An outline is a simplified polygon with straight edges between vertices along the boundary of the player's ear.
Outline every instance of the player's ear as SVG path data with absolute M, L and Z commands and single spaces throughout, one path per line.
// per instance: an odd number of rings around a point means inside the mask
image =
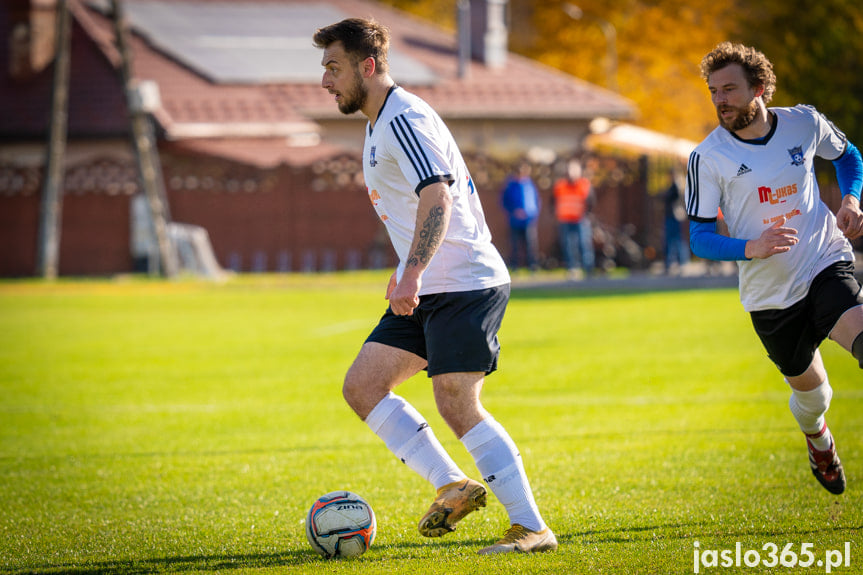
M 369 56 L 361 64 L 361 69 L 363 77 L 370 78 L 375 74 L 376 68 L 376 63 L 373 57 Z

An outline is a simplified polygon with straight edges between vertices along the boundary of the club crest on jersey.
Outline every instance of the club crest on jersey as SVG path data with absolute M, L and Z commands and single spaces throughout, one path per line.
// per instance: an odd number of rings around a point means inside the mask
M 802 148 L 803 147 L 799 146 L 788 150 L 788 152 L 791 157 L 791 161 L 792 165 L 799 166 L 804 165 L 804 157 L 802 152 Z
M 376 150 L 376 146 L 371 146 L 370 151 L 369 165 L 374 168 L 378 163 L 375 158 Z

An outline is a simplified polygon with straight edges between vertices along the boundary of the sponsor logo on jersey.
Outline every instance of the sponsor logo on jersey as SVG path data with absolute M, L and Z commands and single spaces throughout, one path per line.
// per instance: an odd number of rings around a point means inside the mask
M 372 167 L 376 166 L 378 162 L 377 162 L 375 157 L 376 155 L 376 146 L 371 146 L 370 151 L 369 165 Z
M 760 204 L 769 203 L 774 205 L 786 202 L 788 197 L 797 194 L 798 190 L 796 182 L 788 186 L 784 186 L 779 188 L 773 189 L 767 186 L 762 186 L 758 188 L 759 198 Z
M 380 213 L 380 210 L 378 209 L 378 205 L 381 199 L 380 193 L 376 190 L 367 188 L 368 195 L 371 202 L 376 211 L 378 212 L 381 220 L 385 222 L 388 218 L 387 214 Z
M 792 165 L 796 166 L 800 166 L 804 164 L 804 157 L 802 151 L 802 147 L 798 146 L 787 150 L 791 157 L 791 161 Z
M 796 216 L 802 215 L 800 209 L 794 209 L 786 213 L 774 216 L 770 218 L 763 218 L 762 221 L 764 225 L 772 225 L 783 218 L 787 221 Z
M 739 177 L 740 176 L 751 172 L 752 171 L 749 167 L 744 164 L 741 164 L 738 170 L 736 175 Z
M 371 202 L 373 206 L 377 207 L 379 200 L 380 202 L 381 197 L 378 191 L 373 189 L 368 189 L 367 187 L 368 194 Z

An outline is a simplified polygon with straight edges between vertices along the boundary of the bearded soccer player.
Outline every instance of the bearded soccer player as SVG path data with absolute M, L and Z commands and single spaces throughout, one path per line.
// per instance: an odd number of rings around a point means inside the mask
M 835 495 L 843 493 L 847 481 L 825 418 L 833 394 L 818 347 L 828 337 L 855 356 L 863 369 L 863 295 L 854 275 L 854 257 L 850 241 L 863 235 L 863 214 L 859 208 L 863 171 L 860 152 L 839 130 L 812 106 L 767 107 L 776 88 L 772 63 L 755 48 L 725 42 L 704 57 L 701 66 L 720 124 L 691 154 L 688 167 L 687 210 L 690 220 L 690 241 L 693 252 L 701 258 L 738 261 L 740 298 L 767 353 L 791 388 L 789 407 L 806 437 L 811 471 L 822 486 Z M 843 199 L 835 216 L 821 199 L 812 164 L 816 155 L 833 163 Z M 716 234 L 716 219 L 721 208 L 731 237 Z
M 342 392 L 348 404 L 397 457 L 435 487 L 438 496 L 418 525 L 421 535 L 437 538 L 455 529 L 460 519 L 486 504 L 486 486 L 466 476 L 447 453 L 419 412 L 393 390 L 423 368 L 431 379 L 438 411 L 471 455 L 488 486 L 507 511 L 511 525 L 503 538 L 478 553 L 538 552 L 557 549 L 557 540 L 538 511 L 519 452 L 507 431 L 481 406 L 480 395 L 485 376 L 496 369 L 499 350 L 497 335 L 509 297 L 510 279 L 505 263 L 491 241 L 479 198 L 455 141 L 440 117 L 427 103 L 395 84 L 388 71 L 389 30 L 373 21 L 353 18 L 316 30 L 313 43 L 324 51 L 322 87 L 334 95 L 339 110 L 347 115 L 359 111 L 368 119 L 363 154 L 364 178 L 372 204 L 385 226 L 400 260 L 386 290 L 389 307 L 365 342 L 345 378 Z

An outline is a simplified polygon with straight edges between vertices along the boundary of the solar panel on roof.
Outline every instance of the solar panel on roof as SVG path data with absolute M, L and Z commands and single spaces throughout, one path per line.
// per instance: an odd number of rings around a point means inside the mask
M 315 83 L 321 80 L 321 51 L 313 46 L 312 35 L 319 28 L 350 16 L 323 2 L 295 4 L 210 2 L 202 3 L 187 1 L 145 1 L 125 0 L 124 7 L 131 26 L 153 46 L 213 82 L 227 84 L 296 83 Z M 417 85 L 427 85 L 435 82 L 435 75 L 430 69 L 407 55 L 391 48 L 389 61 L 392 75 L 397 81 Z M 110 10 L 108 0 L 93 0 L 88 4 L 106 13 Z

